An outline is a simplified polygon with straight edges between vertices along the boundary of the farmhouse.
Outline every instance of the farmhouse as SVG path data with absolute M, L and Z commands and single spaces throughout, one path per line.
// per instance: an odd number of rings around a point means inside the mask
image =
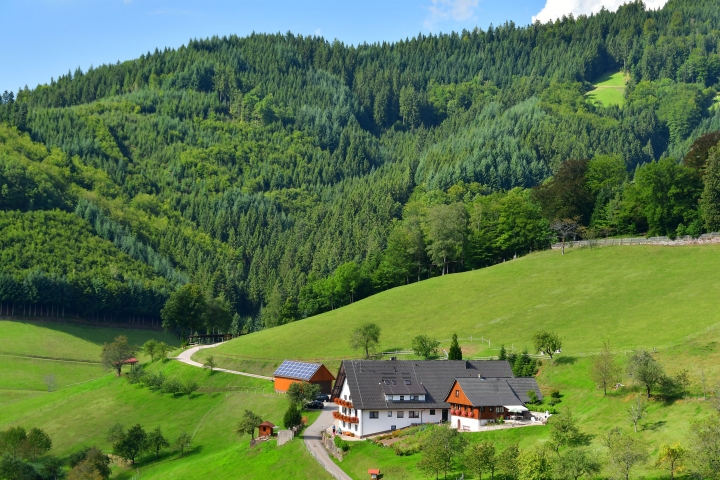
M 352 360 L 341 364 L 333 392 L 333 401 L 339 406 L 334 415 L 339 427 L 361 437 L 394 430 L 422 423 L 452 422 L 452 425 L 463 430 L 478 430 L 481 425 L 500 416 L 525 415 L 528 390 L 534 390 L 538 398 L 543 398 L 534 378 L 514 378 L 510 365 L 507 361 L 400 361 L 396 360 L 378 361 Z M 465 412 L 471 412 L 477 417 L 471 418 Z
M 320 364 L 285 360 L 274 373 L 273 377 L 275 391 L 282 393 L 286 392 L 292 383 L 305 381 L 314 384 L 320 385 L 322 394 L 330 394 L 332 390 L 332 383 L 335 378 L 324 365 Z

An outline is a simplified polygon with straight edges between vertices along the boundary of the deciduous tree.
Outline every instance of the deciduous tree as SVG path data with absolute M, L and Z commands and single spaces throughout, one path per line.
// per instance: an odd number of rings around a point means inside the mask
M 672 480 L 674 478 L 675 474 L 684 471 L 684 462 L 689 452 L 688 450 L 679 443 L 672 444 L 674 445 L 665 444 L 661 445 L 656 465 L 657 468 L 664 468 L 669 471 Z
M 351 333 L 350 342 L 351 349 L 363 349 L 368 360 L 370 353 L 379 343 L 381 329 L 376 323 L 366 323 L 357 328 Z
M 650 353 L 644 350 L 639 350 L 634 353 L 629 362 L 627 370 L 628 375 L 645 387 L 647 397 L 649 398 L 651 393 L 652 388 L 661 383 L 666 376 L 662 367 L 654 358 Z
M 465 466 L 481 479 L 484 472 L 490 474 L 491 479 L 494 479 L 494 474 L 497 467 L 498 458 L 496 454 L 495 445 L 491 442 L 477 443 L 470 446 L 465 453 Z
M 536 353 L 543 352 L 549 355 L 551 360 L 553 359 L 553 355 L 562 348 L 562 340 L 556 333 L 552 332 L 543 331 L 536 333 L 533 337 L 533 341 L 536 349 Z
M 135 356 L 138 350 L 136 346 L 129 344 L 127 337 L 123 335 L 119 335 L 113 342 L 104 344 L 101 354 L 101 362 L 105 368 L 115 370 L 118 377 L 122 374 L 122 367 L 125 361 Z
M 255 431 L 259 426 L 262 422 L 262 418 L 249 410 L 245 410 L 245 412 L 237 426 L 236 431 L 238 435 L 251 434 L 251 440 L 254 439 L 254 435 Z
M 437 355 L 440 342 L 426 335 L 419 335 L 414 337 L 412 341 L 412 348 L 415 354 L 424 358 L 428 359 L 432 356 Z
M 621 379 L 621 368 L 617 362 L 615 355 L 611 349 L 609 341 L 605 341 L 599 354 L 594 357 L 592 367 L 591 373 L 593 380 L 599 387 L 603 389 L 604 395 L 607 395 L 607 388 L 617 384 Z

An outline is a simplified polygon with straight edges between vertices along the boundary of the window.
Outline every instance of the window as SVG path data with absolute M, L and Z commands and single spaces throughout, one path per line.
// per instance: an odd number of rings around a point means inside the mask
M 496 407 L 496 413 L 503 413 L 503 407 Z
M 356 424 L 354 424 L 354 430 L 357 431 L 358 429 L 358 425 Z
M 385 385 L 390 385 L 390 380 L 384 380 Z
M 378 419 L 379 417 L 379 412 L 377 411 L 370 411 L 369 414 L 369 418 L 374 419 Z
M 341 422 L 343 423 L 343 428 L 346 428 L 346 422 L 345 421 Z
M 403 395 L 401 395 L 400 398 L 401 401 L 404 401 L 405 400 L 405 396 Z
M 458 397 L 459 397 L 459 390 L 456 389 L 455 392 L 455 396 Z
M 392 417 L 392 411 L 388 411 L 388 417 Z
M 416 401 L 420 398 L 416 395 L 413 396 L 411 396 L 411 400 Z
M 411 385 L 411 380 L 407 379 L 404 380 L 405 385 Z
M 404 411 L 397 411 L 397 418 L 404 418 Z
M 432 408 L 429 412 L 430 415 L 433 416 L 435 415 L 435 410 L 433 409 Z
M 481 406 L 480 409 L 481 412 L 485 412 L 485 407 L 483 406 Z
M 419 412 L 417 411 L 409 411 L 409 418 L 420 418 Z
M 392 380 L 392 385 L 396 385 L 396 381 L 394 380 Z
M 344 399 L 347 400 L 347 395 L 344 395 Z

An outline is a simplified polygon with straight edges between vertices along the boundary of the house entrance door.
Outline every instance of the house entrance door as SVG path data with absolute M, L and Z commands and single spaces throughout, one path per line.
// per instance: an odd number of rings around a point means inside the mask
M 448 411 L 447 409 L 443 409 L 442 412 L 442 422 L 447 422 L 448 420 Z
M 459 418 L 457 421 L 457 429 L 460 430 L 461 428 L 461 422 Z

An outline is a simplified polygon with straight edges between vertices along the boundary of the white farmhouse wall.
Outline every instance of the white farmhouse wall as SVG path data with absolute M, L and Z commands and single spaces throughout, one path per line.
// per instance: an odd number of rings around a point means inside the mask
M 488 420 L 480 420 L 461 416 L 451 415 L 450 418 L 450 423 L 451 427 L 457 429 L 458 427 L 458 421 L 460 421 L 460 429 L 468 428 L 469 430 L 474 432 L 480 430 L 480 427 L 486 424 Z

